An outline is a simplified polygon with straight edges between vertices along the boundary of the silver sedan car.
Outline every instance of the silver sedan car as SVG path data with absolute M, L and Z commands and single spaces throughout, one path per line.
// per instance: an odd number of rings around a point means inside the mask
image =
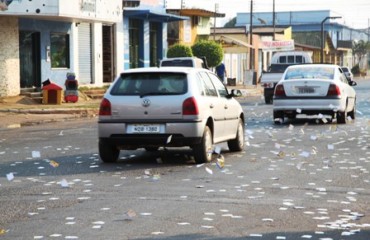
M 230 151 L 241 151 L 244 146 L 244 132 L 245 120 L 242 108 L 238 101 L 233 98 L 238 93 L 233 91 L 229 92 L 216 75 L 207 69 L 178 67 L 162 67 L 160 68 L 144 68 L 128 70 L 121 74 L 108 89 L 101 103 L 98 124 L 99 146 L 99 153 L 103 162 L 114 162 L 118 160 L 120 150 L 143 148 L 148 151 L 157 151 L 159 147 L 177 147 L 188 146 L 193 149 L 195 162 L 200 163 L 211 161 L 215 143 L 227 142 Z
M 325 119 L 329 121 L 336 119 L 337 123 L 346 123 L 349 118 L 355 120 L 356 108 L 356 93 L 352 86 L 356 86 L 356 82 L 348 80 L 340 66 L 328 64 L 308 64 L 304 65 L 297 65 L 288 67 L 283 76 L 275 88 L 273 104 L 273 118 L 275 123 L 279 123 L 283 122 L 285 117 L 294 119 L 299 115 L 307 118 L 311 117 Z

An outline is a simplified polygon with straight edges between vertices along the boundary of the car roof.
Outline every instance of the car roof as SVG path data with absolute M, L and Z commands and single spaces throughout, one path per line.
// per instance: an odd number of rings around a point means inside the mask
M 180 67 L 159 67 L 161 68 L 155 67 L 147 67 L 143 68 L 138 68 L 125 70 L 125 71 L 120 74 L 135 73 L 156 72 L 174 72 L 185 73 L 187 74 L 193 72 L 206 71 L 210 72 L 209 70 L 202 68 L 198 68 Z
M 320 67 L 326 67 L 335 68 L 339 68 L 339 66 L 334 64 L 301 64 L 297 65 L 292 65 L 288 67 L 289 69 L 296 68 L 305 68 Z

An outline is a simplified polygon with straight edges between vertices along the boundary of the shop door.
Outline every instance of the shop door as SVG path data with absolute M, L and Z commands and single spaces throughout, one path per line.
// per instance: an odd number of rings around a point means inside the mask
M 41 64 L 40 41 L 40 32 L 20 31 L 19 35 L 20 53 L 19 51 L 20 61 L 20 88 L 41 87 Z
M 114 54 L 114 42 L 113 27 L 111 26 L 103 26 L 103 32 L 102 30 L 103 36 L 103 41 L 102 39 L 103 45 L 103 81 L 104 83 L 108 83 L 113 81 L 115 77 L 114 72 L 115 72 L 114 68 L 115 64 L 114 59 L 115 61 Z
M 92 34 L 91 27 L 90 23 L 80 23 L 78 26 L 78 45 L 79 67 L 79 72 L 77 76 L 78 81 L 83 84 L 87 84 L 94 83 L 94 80 L 92 76 Z

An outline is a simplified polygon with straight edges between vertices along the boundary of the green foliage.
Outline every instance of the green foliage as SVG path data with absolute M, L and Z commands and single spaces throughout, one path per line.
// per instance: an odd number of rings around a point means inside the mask
M 182 57 L 191 57 L 193 56 L 192 49 L 188 46 L 180 44 L 176 44 L 172 46 L 168 49 L 167 56 L 167 58 Z
M 351 70 L 351 71 L 354 75 L 359 74 L 360 74 L 360 71 L 359 64 L 357 64 L 354 66 L 353 67 Z
M 223 26 L 226 28 L 228 28 L 235 27 L 236 23 L 236 17 L 235 17 L 231 19 Z
M 364 56 L 365 56 L 370 49 L 370 43 L 362 40 L 355 42 L 353 44 L 352 50 L 353 54 L 357 55 L 360 61 Z
M 207 63 L 209 67 L 215 67 L 219 65 L 222 62 L 224 55 L 223 51 L 222 46 L 214 41 L 206 40 L 208 41 L 200 41 L 196 43 L 192 46 L 192 51 L 194 55 L 195 56 L 200 58 L 202 57 L 206 57 Z

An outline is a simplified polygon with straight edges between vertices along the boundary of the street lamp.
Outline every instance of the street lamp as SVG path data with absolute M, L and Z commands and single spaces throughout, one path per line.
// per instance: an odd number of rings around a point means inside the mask
M 324 44 L 325 46 L 324 41 L 325 43 L 324 38 L 324 23 L 329 19 L 337 19 L 342 17 L 340 16 L 330 16 L 326 17 L 323 21 L 322 19 L 321 26 L 321 57 L 320 55 L 321 59 L 321 63 L 324 63 Z

